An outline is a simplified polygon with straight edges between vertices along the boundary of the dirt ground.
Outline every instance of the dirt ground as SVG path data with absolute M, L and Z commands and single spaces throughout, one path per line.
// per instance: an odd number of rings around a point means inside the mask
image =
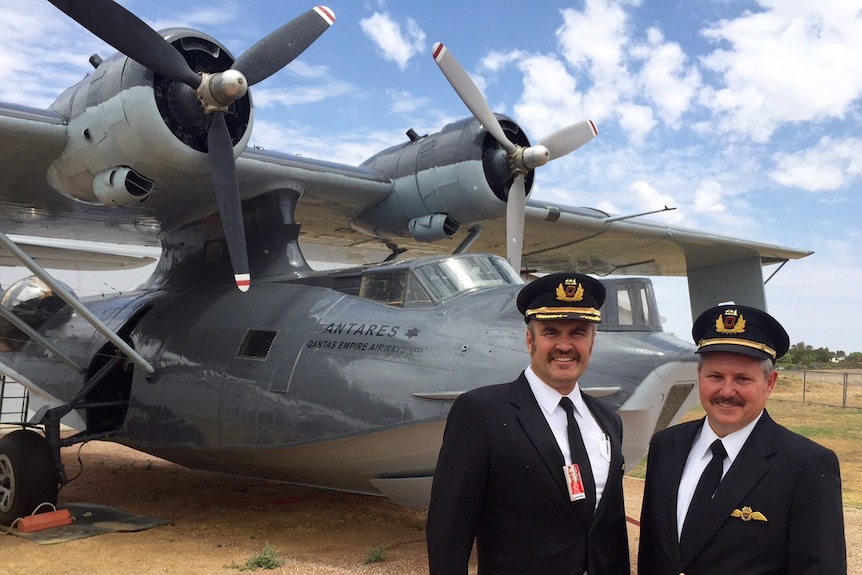
M 64 460 L 70 478 L 80 472 L 79 455 L 84 467 L 78 478 L 62 489 L 58 503 L 85 502 L 111 506 L 125 511 L 167 519 L 168 524 L 136 533 L 114 533 L 43 546 L 13 535 L 0 535 L 0 572 L 9 575 L 75 575 L 224 574 L 237 573 L 249 558 L 259 554 L 268 543 L 285 561 L 283 566 L 262 573 L 299 575 L 332 574 L 427 574 L 424 532 L 425 510 L 398 506 L 380 498 L 294 487 L 214 474 L 192 471 L 117 445 L 95 442 L 64 451 Z M 862 573 L 862 509 L 845 508 L 849 573 Z M 630 518 L 638 518 L 642 485 L 641 480 L 627 478 L 625 485 Z M 638 527 L 632 522 L 629 529 L 633 558 L 637 548 Z M 367 558 L 382 549 L 384 561 L 365 564 Z

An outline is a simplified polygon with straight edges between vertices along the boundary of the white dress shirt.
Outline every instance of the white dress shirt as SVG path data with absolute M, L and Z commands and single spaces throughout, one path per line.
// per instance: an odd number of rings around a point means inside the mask
M 610 439 L 601 428 L 584 401 L 577 384 L 574 389 L 568 396 L 573 402 L 575 415 L 588 455 L 596 488 L 596 506 L 598 504 L 606 484 L 610 468 Z M 539 379 L 529 366 L 525 370 L 525 376 L 562 453 L 566 464 L 571 464 L 571 459 L 567 429 L 567 412 L 559 405 L 562 395 Z
M 699 479 L 712 457 L 710 446 L 716 439 L 720 439 L 727 453 L 723 463 L 722 478 L 725 475 L 742 448 L 762 414 L 762 412 L 755 419 L 744 427 L 723 437 L 719 438 L 706 421 L 691 448 L 682 474 L 678 491 L 677 508 L 677 533 L 680 538 L 687 512 Z

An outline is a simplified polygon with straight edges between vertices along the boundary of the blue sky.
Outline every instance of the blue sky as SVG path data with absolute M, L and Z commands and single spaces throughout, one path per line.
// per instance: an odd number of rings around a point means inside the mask
M 862 351 L 862 256 L 858 247 L 862 241 L 862 120 L 859 115 L 862 81 L 862 0 L 772 0 L 624 1 L 602 0 L 511 2 L 416 2 L 331 0 L 336 22 L 309 50 L 280 73 L 252 88 L 256 117 L 252 143 L 268 149 L 355 165 L 384 148 L 404 141 L 407 128 L 426 134 L 469 114 L 432 60 L 431 45 L 442 40 L 482 89 L 494 111 L 514 117 L 534 142 L 557 128 L 589 118 L 596 122 L 600 135 L 580 150 L 545 167 L 537 176 L 531 196 L 570 205 L 595 207 L 616 214 L 631 214 L 671 206 L 677 210 L 652 217 L 655 221 L 816 252 L 803 260 L 790 262 L 766 285 L 769 309 L 787 328 L 792 341 L 843 351 Z M 0 100 L 43 107 L 90 70 L 87 58 L 96 51 L 105 57 L 113 51 L 43 0 L 0 0 L 4 33 L 0 41 Z M 236 57 L 264 35 L 313 6 L 290 1 L 182 1 L 127 0 L 121 3 L 155 28 L 181 25 L 203 30 L 226 44 Z M 655 281 L 666 330 L 688 340 L 690 327 L 686 280 L 664 277 Z M 141 280 L 141 273 L 126 275 L 77 274 L 71 281 L 82 295 L 110 288 L 126 288 Z

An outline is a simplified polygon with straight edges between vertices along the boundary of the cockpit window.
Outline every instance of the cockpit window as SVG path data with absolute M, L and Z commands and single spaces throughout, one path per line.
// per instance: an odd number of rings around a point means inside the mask
M 520 279 L 509 266 L 497 258 L 488 256 L 476 256 L 470 257 L 452 258 L 432 263 L 416 268 L 414 272 L 421 283 L 435 301 L 442 301 L 453 297 L 458 294 L 475 289 L 522 283 Z
M 520 278 L 505 261 L 495 256 L 471 256 L 454 257 L 435 261 L 410 269 L 401 269 L 372 272 L 362 276 L 359 293 L 360 297 L 397 307 L 412 307 L 435 304 L 474 289 L 522 283 Z

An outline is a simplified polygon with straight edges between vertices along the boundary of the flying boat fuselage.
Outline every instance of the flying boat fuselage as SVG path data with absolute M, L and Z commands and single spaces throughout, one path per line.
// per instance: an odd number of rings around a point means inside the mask
M 151 375 L 122 361 L 88 392 L 76 427 L 190 467 L 345 490 L 388 495 L 399 502 L 422 503 L 430 484 L 449 406 L 459 393 L 480 386 L 513 380 L 529 363 L 524 322 L 514 303 L 522 282 L 503 259 L 487 255 L 465 255 L 312 274 L 289 281 L 258 282 L 247 295 L 230 286 L 138 292 L 86 301 L 88 309 L 123 337 L 155 368 Z M 667 335 L 648 318 L 657 317 L 654 305 L 631 310 L 630 301 L 653 297 L 648 279 L 610 280 L 609 323 L 602 326 L 582 387 L 624 414 L 644 418 L 645 432 L 627 443 L 630 464 L 638 463 L 659 413 L 630 404 L 647 373 L 676 370 L 644 405 L 661 407 L 671 387 L 687 384 L 693 373 L 690 346 Z M 80 315 L 61 310 L 50 317 L 38 331 L 86 370 L 80 374 L 29 342 L 6 359 L 22 373 L 38 374 L 39 394 L 55 404 L 70 402 L 86 380 L 111 361 L 115 351 Z

